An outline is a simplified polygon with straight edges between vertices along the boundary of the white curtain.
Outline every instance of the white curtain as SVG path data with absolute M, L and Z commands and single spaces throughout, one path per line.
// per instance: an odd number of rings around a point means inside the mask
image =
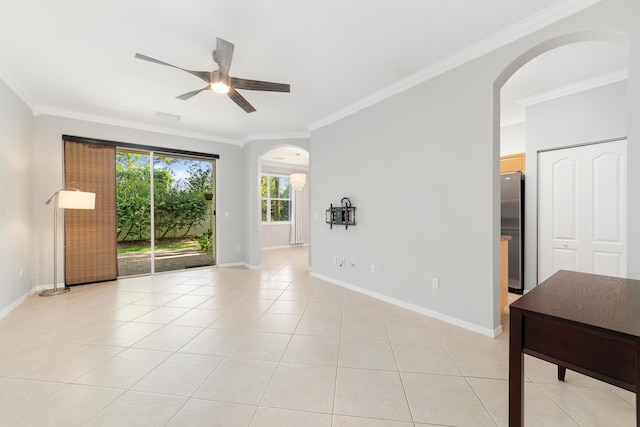
M 302 211 L 301 194 L 301 190 L 295 190 L 293 202 L 294 206 L 291 224 L 290 243 L 292 245 L 297 245 L 304 244 L 304 238 L 302 228 Z

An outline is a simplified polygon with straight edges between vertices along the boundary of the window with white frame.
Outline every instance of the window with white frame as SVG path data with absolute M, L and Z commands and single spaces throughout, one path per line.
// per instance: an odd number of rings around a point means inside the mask
M 269 223 L 275 223 L 290 222 L 291 218 L 291 187 L 288 175 L 279 175 L 272 174 L 268 175 L 262 175 L 261 184 L 261 216 L 262 222 Z

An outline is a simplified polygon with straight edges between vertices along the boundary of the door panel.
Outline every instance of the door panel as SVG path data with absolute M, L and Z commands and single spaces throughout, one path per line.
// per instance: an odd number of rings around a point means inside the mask
M 553 191 L 552 195 L 553 229 L 552 239 L 557 242 L 562 243 L 562 241 L 570 240 L 575 241 L 577 237 L 576 229 L 578 220 L 577 201 L 578 197 L 577 172 L 578 174 L 577 162 L 572 159 L 563 158 L 552 165 L 552 174 L 551 179 Z
M 590 227 L 586 229 L 585 242 L 586 253 L 591 254 L 591 263 L 585 267 L 590 269 L 591 273 L 622 277 L 626 277 L 626 247 L 625 236 L 626 212 L 626 177 L 625 173 L 626 157 L 626 141 L 616 141 L 608 143 L 584 147 L 585 155 L 585 162 L 589 161 L 591 180 L 591 192 L 587 193 L 586 206 L 591 209 Z
M 117 204 L 116 208 L 118 228 L 117 234 L 119 277 L 147 274 L 152 273 L 152 261 L 151 240 L 148 233 L 151 228 L 151 211 L 150 207 L 151 193 L 151 176 L 150 153 L 145 150 L 117 148 L 116 153 L 116 196 Z
M 211 159 L 134 149 L 117 148 L 118 168 L 118 239 L 120 276 L 137 275 L 215 265 L 215 161 Z
M 538 282 L 541 282 L 560 269 L 622 277 L 626 277 L 626 140 L 603 143 L 539 153 L 538 192 Z
M 609 243 L 622 244 L 622 222 L 624 215 L 622 211 L 623 200 L 622 191 L 624 191 L 623 180 L 623 173 L 622 156 L 608 153 L 593 160 L 593 237 L 593 243 Z
M 610 276 L 620 276 L 624 268 L 624 262 L 623 255 L 619 253 L 601 252 L 594 251 L 592 260 L 593 266 L 593 273 Z
M 600 193 L 595 189 L 594 194 L 593 219 L 594 217 L 592 236 L 594 243 L 621 243 L 621 227 L 620 220 L 621 214 L 617 203 L 612 203 L 605 199 L 611 199 L 618 198 L 614 192 L 608 192 L 600 189 Z
M 215 256 L 214 187 L 215 162 L 211 160 L 156 152 L 153 156 L 154 183 L 153 188 L 154 207 L 153 211 L 154 231 L 154 243 L 153 248 L 154 272 L 162 272 L 182 269 L 215 265 Z
M 563 270 L 576 271 L 577 265 L 577 251 L 574 249 L 569 249 L 553 248 L 553 252 L 552 261 L 553 262 L 552 269 L 554 272 L 559 270 Z
M 539 254 L 539 277 L 547 278 L 556 271 L 563 269 L 575 271 L 579 264 L 580 252 L 578 246 L 578 225 L 581 220 L 582 212 L 578 209 L 579 195 L 579 169 L 577 159 L 570 155 L 564 154 L 548 157 L 547 161 L 539 160 L 540 171 L 539 178 L 539 190 L 546 199 L 544 204 L 540 202 L 539 223 L 539 239 L 546 243 L 546 251 Z

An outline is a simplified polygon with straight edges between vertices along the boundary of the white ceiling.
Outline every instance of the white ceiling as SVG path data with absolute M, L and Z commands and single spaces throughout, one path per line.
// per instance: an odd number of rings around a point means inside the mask
M 320 1 L 298 0 L 181 0 L 64 0 L 3 0 L 0 17 L 0 76 L 38 114 L 51 114 L 235 143 L 261 137 L 308 135 L 309 129 L 379 97 L 410 86 L 434 70 L 456 65 L 477 53 L 481 53 L 595 3 L 600 0 L 393 0 L 328 0 Z M 248 115 L 225 96 L 206 91 L 187 101 L 176 100 L 175 96 L 203 87 L 203 81 L 183 71 L 135 59 L 136 51 L 186 69 L 209 71 L 216 68 L 210 56 L 218 36 L 235 44 L 231 76 L 291 84 L 291 93 L 240 91 L 258 110 Z M 613 54 L 595 70 L 582 64 L 594 62 L 594 50 L 570 53 L 571 48 L 565 48 L 564 56 L 546 61 L 557 68 L 550 74 L 534 68 L 509 82 L 503 91 L 505 111 L 517 117 L 515 100 L 533 94 L 624 67 L 623 55 Z M 181 116 L 178 121 L 156 116 L 158 112 Z M 557 67 L 562 63 L 574 72 L 559 73 Z
M 516 72 L 504 85 L 501 92 L 501 120 L 503 124 L 513 124 L 524 120 L 524 107 L 528 104 L 579 91 L 625 79 L 627 75 L 628 53 L 625 46 L 599 41 L 589 41 L 565 46 L 552 50 L 537 57 Z
M 300 148 L 288 147 L 279 147 L 271 150 L 262 156 L 262 161 L 267 163 L 280 164 L 285 164 L 285 165 L 298 167 L 304 170 L 308 169 L 309 161 L 309 152 Z

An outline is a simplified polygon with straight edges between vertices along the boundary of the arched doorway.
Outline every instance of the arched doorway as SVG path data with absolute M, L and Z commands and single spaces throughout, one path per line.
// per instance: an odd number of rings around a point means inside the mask
M 262 167 L 263 160 L 269 162 L 265 155 L 275 149 L 286 147 L 290 150 L 298 150 L 308 159 L 310 142 L 309 138 L 300 138 L 265 140 L 257 140 L 251 141 L 244 146 L 245 168 L 247 172 L 245 180 L 245 192 L 247 199 L 247 205 L 245 220 L 246 227 L 243 265 L 251 269 L 261 269 L 262 257 L 262 206 L 261 189 Z M 307 192 L 310 187 L 310 175 L 307 173 Z M 296 165 L 289 165 L 289 170 L 296 170 Z M 270 159 L 281 162 L 283 159 Z M 295 151 L 292 151 L 291 156 L 295 156 Z M 282 157 L 276 153 L 275 157 Z
M 626 80 L 625 64 L 608 64 L 598 63 L 598 54 L 589 55 L 590 49 L 594 52 L 610 52 L 614 58 L 628 57 L 628 50 L 625 35 L 617 33 L 597 31 L 589 31 L 569 34 L 551 39 L 528 50 L 509 64 L 494 83 L 494 102 L 497 107 L 494 111 L 501 111 L 503 121 L 505 117 L 504 104 L 512 103 L 514 99 L 505 99 L 503 88 L 513 91 L 514 87 L 523 85 L 517 80 L 523 76 L 540 78 L 546 80 L 538 83 L 537 91 L 545 96 L 531 97 L 532 93 L 528 94 L 528 102 L 549 100 L 592 89 L 599 85 L 612 84 L 616 82 Z M 537 285 L 537 234 L 538 230 L 537 203 L 537 153 L 540 148 L 549 148 L 529 144 L 526 137 L 531 131 L 524 131 L 524 123 L 520 135 L 511 132 L 508 136 L 501 125 L 501 117 L 496 115 L 494 119 L 494 142 L 497 152 L 505 153 L 503 145 L 506 139 L 511 138 L 512 150 L 520 144 L 520 149 L 526 153 L 525 203 L 524 258 L 524 273 L 525 291 Z M 568 140 L 557 147 L 568 146 L 577 142 Z M 575 54 L 574 61 L 565 60 Z M 599 136 L 594 136 L 593 140 L 604 139 Z M 526 98 L 527 94 L 519 94 L 520 98 Z M 499 191 L 499 186 L 496 182 L 495 191 Z M 575 76 L 574 81 L 569 80 L 571 75 Z M 581 143 L 594 142 L 587 139 Z M 555 87 L 549 84 L 556 80 Z M 520 121 L 526 123 L 526 116 Z M 499 209 L 495 216 L 500 216 Z
M 307 181 L 309 173 L 309 152 L 299 147 L 289 146 L 279 146 L 262 155 L 260 165 L 260 176 L 261 236 L 260 243 L 261 249 L 269 249 L 308 244 L 309 234 L 309 185 Z M 296 182 L 295 178 L 302 179 Z

